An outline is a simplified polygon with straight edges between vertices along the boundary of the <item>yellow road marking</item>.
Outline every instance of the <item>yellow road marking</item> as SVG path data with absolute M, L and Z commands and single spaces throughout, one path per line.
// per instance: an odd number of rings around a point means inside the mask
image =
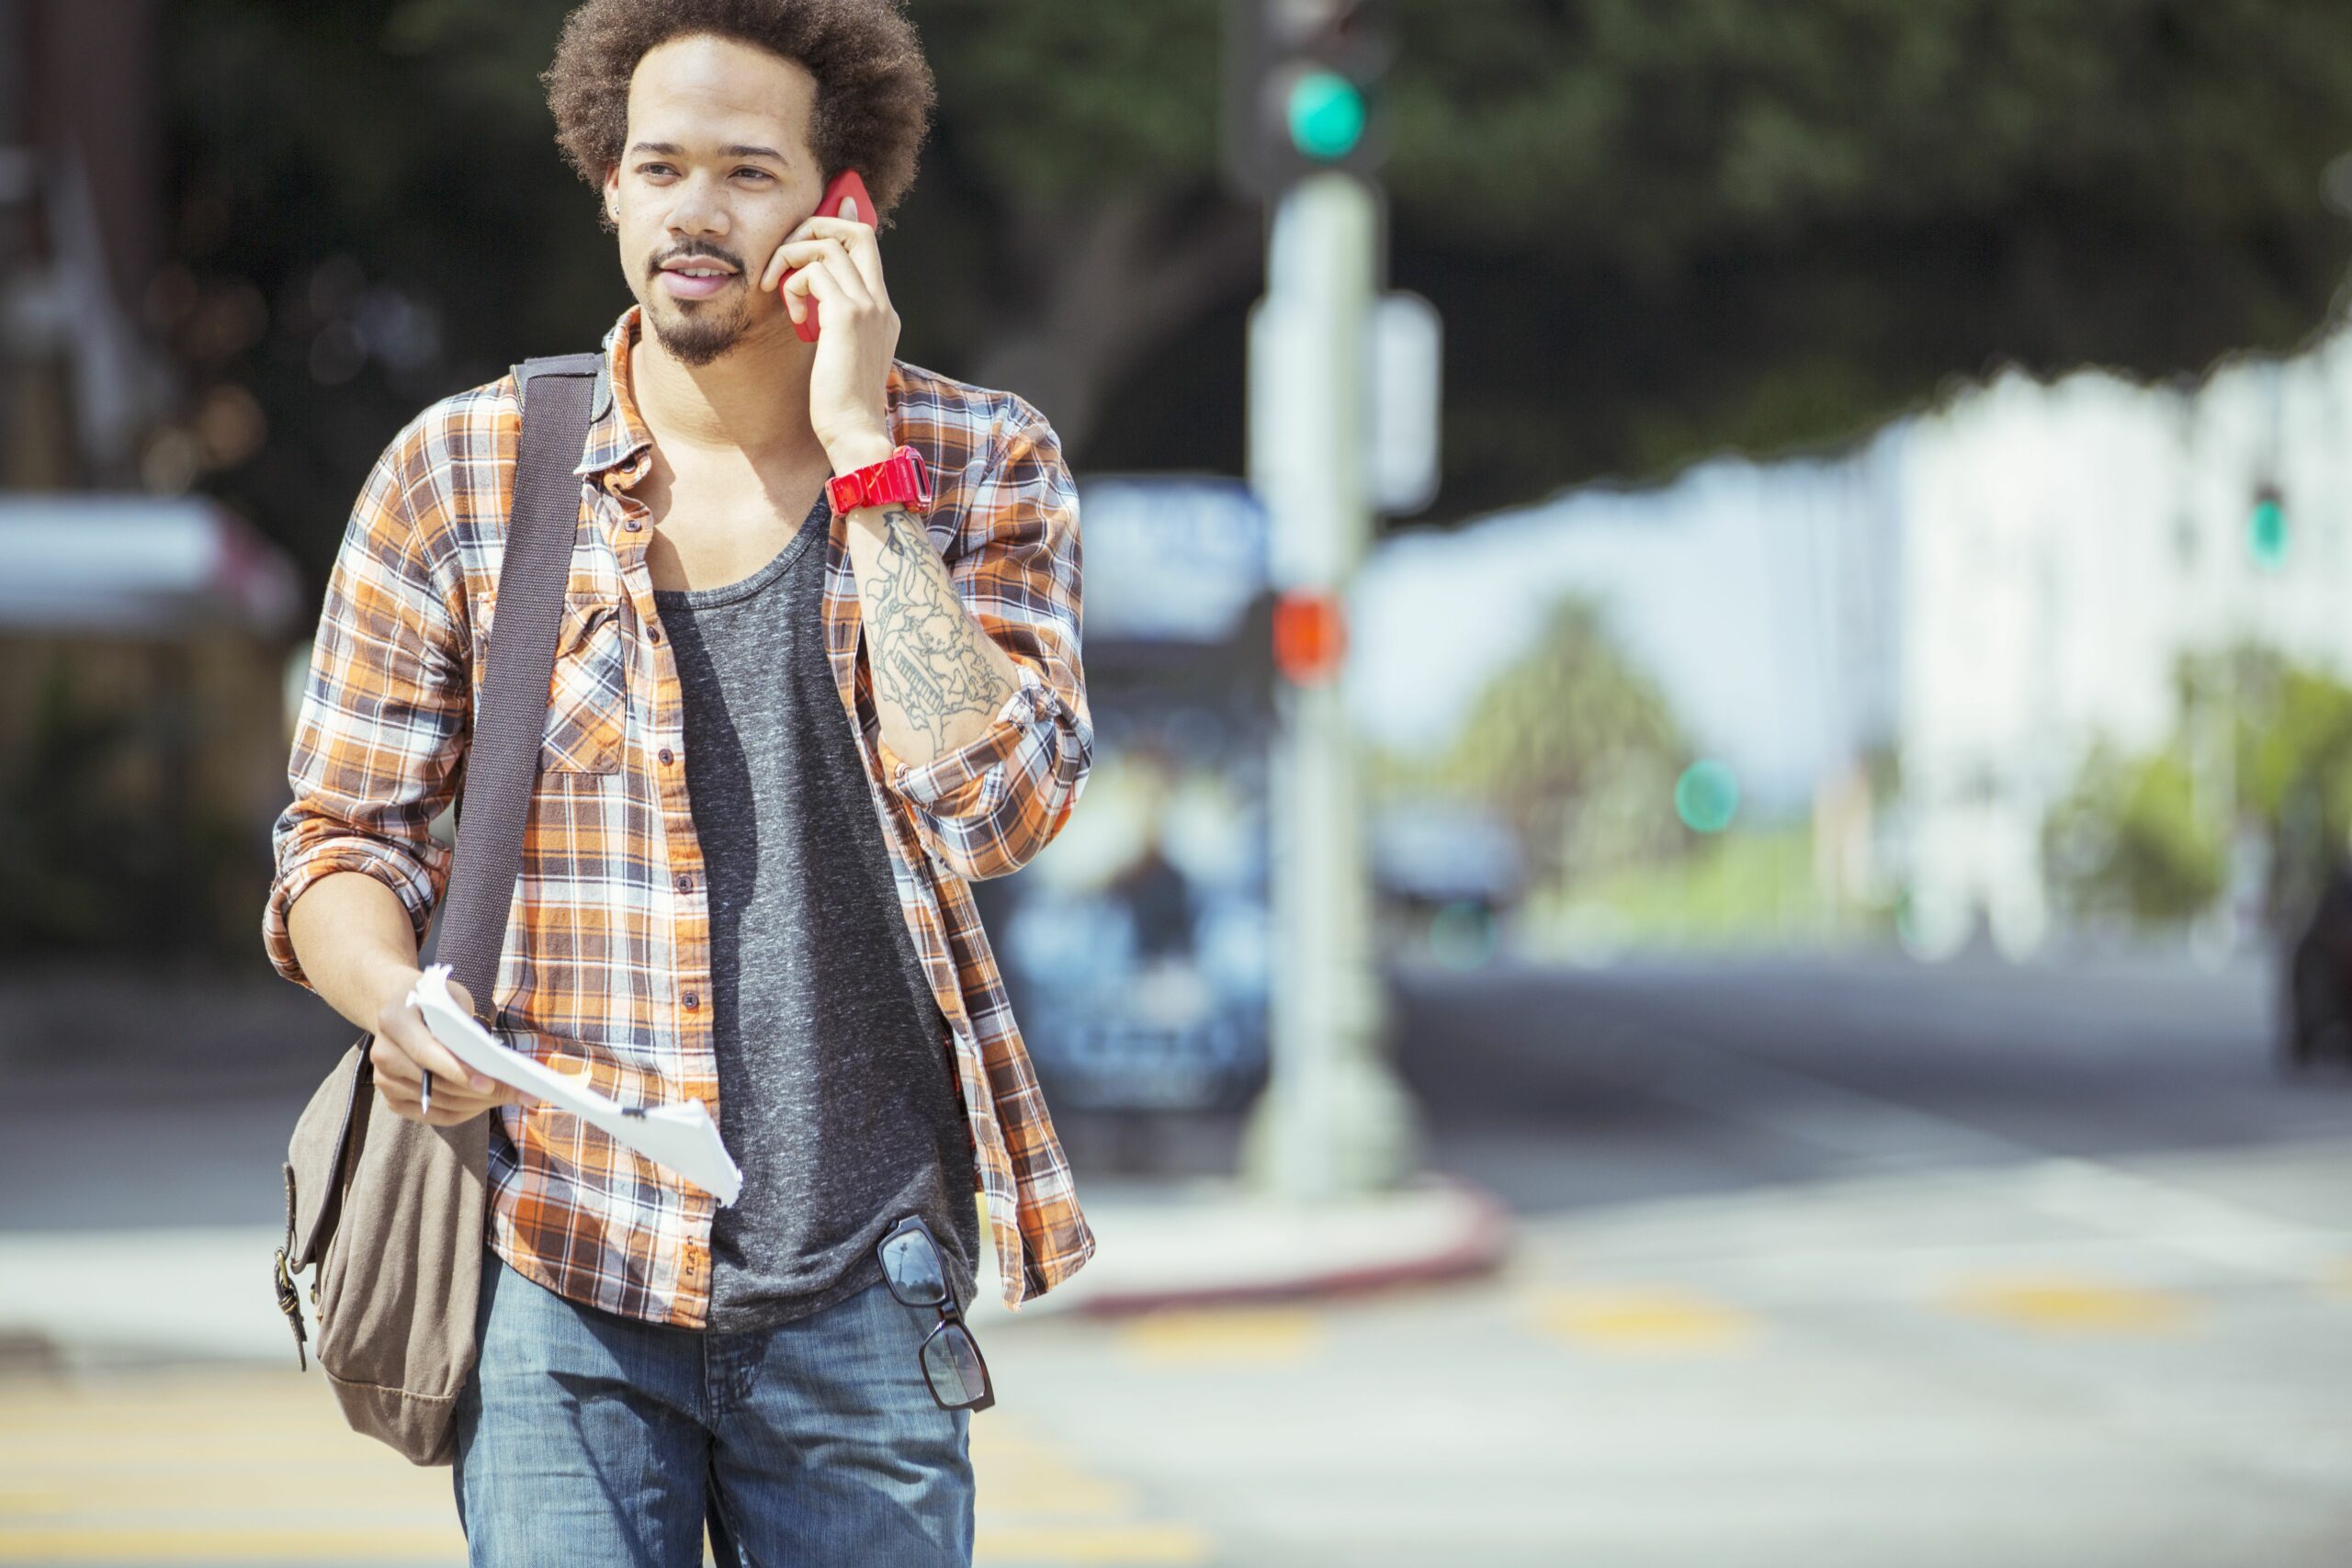
M 440 1528 L 373 1525 L 359 1530 L 279 1526 L 210 1527 L 185 1522 L 142 1527 L 60 1525 L 47 1528 L 0 1528 L 0 1562 L 84 1563 L 129 1562 L 287 1562 L 314 1564 L 331 1561 L 409 1562 L 436 1559 L 455 1563 L 464 1561 L 466 1547 L 453 1517 Z
M 1211 1542 L 1203 1532 L 1178 1523 L 1138 1519 L 1138 1490 L 1129 1483 L 1095 1475 L 1077 1465 L 1065 1449 L 1042 1438 L 1010 1412 L 992 1412 L 975 1418 L 969 1426 L 971 1457 L 977 1479 L 975 1562 L 1139 1565 L 1202 1562 L 1211 1555 Z
M 315 1374 L 219 1367 L 136 1379 L 0 1378 L 0 1564 L 258 1563 L 462 1562 L 466 1554 L 447 1468 L 413 1468 L 387 1448 L 348 1431 Z M 1080 1468 L 1064 1448 L 1032 1435 L 1011 1412 L 990 1412 L 971 1422 L 971 1455 L 978 1478 L 976 1557 L 988 1563 L 1196 1564 L 1213 1555 L 1209 1537 L 1190 1526 L 1147 1517 L 1135 1484 Z
M 1302 1309 L 1161 1309 L 1140 1317 L 1122 1327 L 1121 1340 L 1127 1350 L 1147 1359 L 1185 1361 L 1273 1361 L 1300 1359 L 1320 1345 L 1323 1325 L 1314 1313 Z
M 1539 1293 L 1536 1310 L 1537 1325 L 1546 1333 L 1583 1344 L 1636 1351 L 1710 1351 L 1736 1348 L 1750 1340 L 1756 1328 L 1748 1314 L 1724 1304 L 1666 1288 L 1605 1288 L 1552 1289 Z
M 1953 1292 L 1949 1303 L 1961 1311 L 2049 1333 L 2162 1333 L 2180 1329 L 2196 1314 L 2192 1303 L 2180 1296 L 2154 1290 L 2076 1279 L 2049 1277 L 1984 1280 Z

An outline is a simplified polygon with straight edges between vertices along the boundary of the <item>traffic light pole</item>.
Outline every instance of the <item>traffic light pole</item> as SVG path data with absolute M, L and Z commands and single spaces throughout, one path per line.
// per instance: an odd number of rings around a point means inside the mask
M 1376 959 L 1355 745 L 1341 694 L 1335 642 L 1324 659 L 1292 660 L 1277 677 L 1270 797 L 1273 945 L 1271 1077 L 1245 1127 L 1241 1174 L 1253 1187 L 1288 1198 L 1323 1199 L 1391 1187 L 1418 1166 L 1419 1135 L 1413 1107 L 1386 1057 L 1387 1012 Z M 1253 319 L 1250 356 L 1250 481 L 1271 513 L 1272 581 L 1284 608 L 1328 615 L 1340 609 L 1372 535 L 1365 446 L 1368 323 L 1379 285 L 1380 193 L 1351 174 L 1326 171 L 1292 184 L 1275 209 L 1268 250 L 1268 292 Z

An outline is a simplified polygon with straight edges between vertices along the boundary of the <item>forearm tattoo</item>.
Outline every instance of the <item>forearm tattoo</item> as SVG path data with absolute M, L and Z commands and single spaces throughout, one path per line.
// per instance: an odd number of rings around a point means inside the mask
M 1011 693 L 978 646 L 986 634 L 971 620 L 956 592 L 946 566 L 931 547 L 921 523 L 903 508 L 893 506 L 886 513 L 876 574 L 861 585 L 861 601 L 877 695 L 895 703 L 911 727 L 928 736 L 935 753 L 948 750 L 947 729 L 958 715 L 991 716 Z

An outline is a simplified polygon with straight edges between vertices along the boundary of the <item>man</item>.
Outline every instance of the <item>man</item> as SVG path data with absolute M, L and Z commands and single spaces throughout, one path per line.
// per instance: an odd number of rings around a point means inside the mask
M 294 745 L 264 937 L 276 966 L 367 1030 L 384 1109 L 438 1125 L 492 1115 L 479 1365 L 459 1403 L 454 1486 L 475 1562 L 698 1564 L 706 1526 L 721 1562 L 917 1565 L 970 1559 L 969 1397 L 941 1392 L 927 1344 L 947 1309 L 904 1304 L 880 1262 L 886 1235 L 935 1258 L 958 1309 L 973 1297 L 980 1191 L 1008 1307 L 1065 1280 L 1094 1250 L 967 884 L 1016 870 L 1060 830 L 1088 776 L 1093 737 L 1079 660 L 1080 558 L 1076 497 L 1053 430 L 1030 404 L 895 359 L 899 323 L 868 223 L 811 215 L 832 175 L 858 169 L 884 219 L 910 185 L 933 90 L 912 31 L 890 0 L 592 0 L 569 17 L 547 83 L 565 152 L 598 191 L 635 303 L 606 337 L 540 761 L 494 1010 L 504 1039 L 631 1105 L 702 1099 L 746 1177 L 730 1208 L 573 1118 L 467 1071 L 404 1002 L 451 854 L 427 829 L 458 788 L 494 606 L 519 411 L 513 377 L 434 404 L 393 440 L 365 485 L 334 567 Z M 832 505 L 830 478 L 886 479 L 902 445 L 928 469 L 933 502 Z M 813 303 L 822 330 L 812 345 L 794 330 Z

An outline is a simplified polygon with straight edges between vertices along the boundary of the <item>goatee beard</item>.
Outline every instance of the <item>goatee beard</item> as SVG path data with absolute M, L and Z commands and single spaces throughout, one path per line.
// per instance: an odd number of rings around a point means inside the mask
M 699 367 L 714 361 L 733 347 L 742 336 L 746 323 L 744 311 L 739 309 L 729 313 L 702 312 L 673 318 L 665 313 L 648 312 L 649 319 L 661 345 L 674 358 L 689 367 Z

